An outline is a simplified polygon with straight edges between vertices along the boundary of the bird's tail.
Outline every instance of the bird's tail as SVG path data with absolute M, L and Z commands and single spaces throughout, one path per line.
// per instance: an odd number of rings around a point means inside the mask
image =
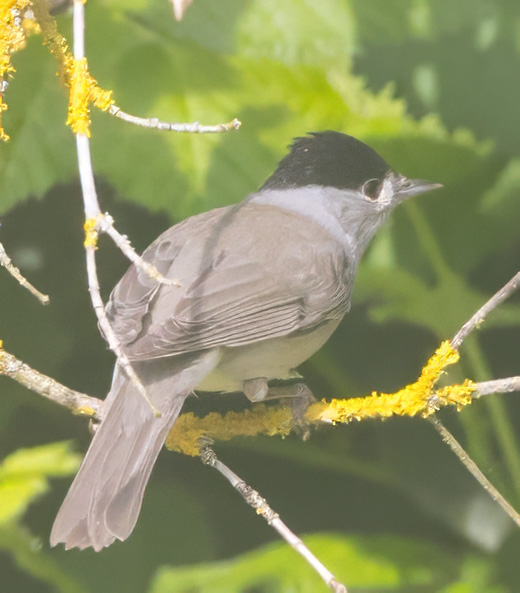
M 140 510 L 145 488 L 155 461 L 170 429 L 179 414 L 185 399 L 201 380 L 216 364 L 215 357 L 209 352 L 190 360 L 176 361 L 172 364 L 172 360 L 147 361 L 134 365 L 155 407 L 159 409 L 161 416 L 155 417 L 150 404 L 125 376 L 124 372 L 116 367 L 111 390 L 106 399 L 104 418 L 96 432 L 78 473 L 59 511 L 51 533 L 50 542 L 53 547 L 62 541 L 67 549 L 77 547 L 81 549 L 92 547 L 97 551 L 112 544 L 115 539 L 124 540 L 130 535 L 136 523 Z

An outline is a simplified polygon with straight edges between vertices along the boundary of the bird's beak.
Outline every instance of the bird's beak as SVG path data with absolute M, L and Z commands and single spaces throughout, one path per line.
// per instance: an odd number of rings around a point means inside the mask
M 434 183 L 419 179 L 410 179 L 403 176 L 399 181 L 399 186 L 395 190 L 397 196 L 402 200 L 404 200 L 422 193 L 424 193 L 444 186 L 439 183 Z

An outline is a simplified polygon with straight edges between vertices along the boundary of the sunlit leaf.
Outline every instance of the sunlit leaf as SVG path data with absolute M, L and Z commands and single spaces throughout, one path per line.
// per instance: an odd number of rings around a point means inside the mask
M 23 449 L 16 451 L 3 460 L 0 466 L 0 523 L 10 521 L 21 516 L 32 501 L 48 490 L 48 477 L 69 475 L 75 471 L 79 464 L 79 458 L 77 454 L 71 452 L 69 443 L 61 442 L 28 449 Z
M 361 537 L 343 537 L 336 535 L 318 535 L 305 538 L 306 544 L 335 575 L 353 591 L 380 590 L 397 593 L 406 590 L 437 591 L 449 582 L 454 583 L 458 581 L 457 558 L 436 546 L 418 541 L 412 541 L 393 536 Z M 237 593 L 247 590 L 320 592 L 325 585 L 316 574 L 285 544 L 277 543 L 228 561 L 222 561 L 188 567 L 170 568 L 164 567 L 160 569 L 148 593 L 180 593 L 186 591 L 210 593 Z

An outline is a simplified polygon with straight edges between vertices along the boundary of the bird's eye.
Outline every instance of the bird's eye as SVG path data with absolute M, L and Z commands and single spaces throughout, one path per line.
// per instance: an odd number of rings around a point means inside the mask
M 377 199 L 380 191 L 381 185 L 381 180 L 374 178 L 365 182 L 362 187 L 362 193 L 367 197 L 372 200 Z

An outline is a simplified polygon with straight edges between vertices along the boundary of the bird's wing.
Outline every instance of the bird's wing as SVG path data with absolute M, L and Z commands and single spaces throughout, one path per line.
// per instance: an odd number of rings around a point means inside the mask
M 168 277 L 180 280 L 181 288 L 157 285 L 132 267 L 114 290 L 108 309 L 109 316 L 130 359 L 145 359 L 179 354 L 220 346 L 239 346 L 312 328 L 327 320 L 341 317 L 348 308 L 350 296 L 347 279 L 349 272 L 343 248 L 326 230 L 308 218 L 273 207 L 245 202 L 237 207 L 222 209 L 189 219 L 165 232 L 147 251 L 145 258 L 157 265 Z

